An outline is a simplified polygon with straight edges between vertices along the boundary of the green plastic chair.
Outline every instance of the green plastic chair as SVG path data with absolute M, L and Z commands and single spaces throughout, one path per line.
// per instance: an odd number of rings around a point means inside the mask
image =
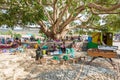
M 49 46 L 46 45 L 42 46 L 42 49 L 48 49 L 48 47 Z
M 75 52 L 74 48 L 71 48 L 70 51 L 71 57 L 74 58 L 75 56 Z
M 53 58 L 51 59 L 56 60 L 60 60 L 58 56 L 53 56 Z
M 71 50 L 68 48 L 66 48 L 66 54 L 70 54 Z
M 37 43 L 40 44 L 41 42 L 42 41 L 38 39 Z
M 70 60 L 69 59 L 68 55 L 64 55 L 63 58 L 63 60 L 68 61 L 66 60 Z
M 87 47 L 88 49 L 93 48 L 98 48 L 98 44 L 97 43 L 89 42 L 87 45 Z

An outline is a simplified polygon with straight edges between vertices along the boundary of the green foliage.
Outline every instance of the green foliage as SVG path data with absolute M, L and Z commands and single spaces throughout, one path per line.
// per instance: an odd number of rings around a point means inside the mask
M 98 0 L 97 3 L 105 5 L 105 3 L 108 7 L 110 4 L 115 4 L 115 3 L 119 1 L 117 0 Z
M 0 31 L 0 34 L 3 35 L 9 35 L 13 36 L 13 34 L 12 30 L 7 30 L 9 31 Z
M 0 25 L 5 24 L 12 28 L 13 28 L 14 25 L 20 24 L 25 25 L 29 23 L 32 24 L 32 23 L 36 24 L 39 20 L 48 21 L 48 18 L 46 14 L 45 16 L 44 8 L 45 10 L 48 6 L 52 8 L 54 6 L 52 5 L 54 0 L 0 0 L 0 5 L 6 6 L 10 8 L 11 9 L 7 9 L 4 13 L 1 8 L 0 15 Z M 90 26 L 101 27 L 102 31 L 116 30 L 116 31 L 120 29 L 120 15 L 114 15 L 112 14 L 107 16 L 104 20 L 107 23 L 102 28 L 99 21 L 102 18 L 98 15 L 95 15 L 91 13 L 91 11 L 87 4 L 92 3 L 96 3 L 100 5 L 108 7 L 116 3 L 117 3 L 118 0 L 57 0 L 57 5 L 58 9 L 56 10 L 63 10 L 66 4 L 67 5 L 69 6 L 68 9 L 62 18 L 65 18 L 69 16 L 67 15 L 73 15 L 71 16 L 76 17 L 78 15 L 77 12 L 78 10 L 79 11 L 78 7 L 81 7 L 79 6 L 84 5 L 86 9 L 84 11 L 80 12 L 80 14 L 86 17 L 88 17 L 92 14 L 92 16 L 90 17 L 89 21 L 85 22 L 83 22 L 81 23 L 85 26 L 89 24 Z M 51 11 L 49 10 L 48 12 L 51 18 L 52 20 L 53 18 L 53 12 L 55 11 L 51 10 Z M 78 25 L 72 21 L 68 24 L 71 26 Z M 61 24 L 64 22 L 65 22 L 66 18 L 65 20 L 61 21 L 60 25 Z M 85 33 L 82 31 L 80 31 L 80 33 Z M 63 12 L 61 11 L 56 11 L 59 12 Z M 58 18 L 60 17 L 57 14 Z M 51 24 L 54 25 L 54 23 Z M 86 14 L 87 12 L 87 16 Z M 73 18 L 72 20 L 74 20 Z M 76 10 L 77 8 L 77 11 Z
M 100 25 L 99 19 L 100 20 L 101 19 L 100 16 L 96 15 L 92 15 L 90 19 L 90 20 L 92 23 L 92 24 L 96 25 Z
M 92 34 L 93 31 L 88 30 L 87 34 L 89 35 L 93 35 Z
M 24 24 L 33 23 L 37 23 L 37 21 L 42 20 L 47 20 L 46 16 L 44 14 L 43 7 L 41 5 L 34 1 L 30 0 L 29 0 L 29 4 L 28 2 L 27 4 L 25 0 L 20 0 L 18 4 L 14 5 L 12 5 L 16 3 L 13 3 L 18 1 L 16 0 L 11 0 L 9 4 L 10 4 L 10 9 L 7 10 L 6 13 L 0 12 L 0 22 L 1 26 L 3 24 L 9 25 L 8 26 L 12 27 L 17 24 Z
M 120 29 L 120 16 L 117 14 L 113 14 L 115 15 L 110 15 L 106 16 L 104 20 L 106 21 L 105 27 L 106 25 L 108 29 L 110 31 L 117 31 L 117 33 Z
M 85 3 L 83 4 L 86 4 L 94 2 L 102 5 L 107 5 L 114 4 L 119 1 L 117 0 L 81 0 Z
M 22 37 L 21 34 L 16 34 L 15 32 L 14 37 L 15 38 L 21 38 Z
M 46 4 L 47 2 L 47 0 L 42 0 L 42 4 Z
M 69 12 L 70 13 L 74 15 L 72 16 L 76 16 L 76 11 L 75 11 L 78 6 L 80 6 L 79 0 L 70 0 L 72 1 L 66 0 L 66 4 L 70 5 L 69 6 L 68 10 Z
M 78 31 L 79 35 L 85 34 L 87 32 L 83 29 L 81 29 Z

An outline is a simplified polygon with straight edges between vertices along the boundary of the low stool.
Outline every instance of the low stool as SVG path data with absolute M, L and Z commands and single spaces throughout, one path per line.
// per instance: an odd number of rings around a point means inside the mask
M 69 60 L 62 60 L 61 59 L 60 64 L 65 65 L 65 64 L 68 65 L 69 64 Z
M 85 56 L 80 57 L 82 56 L 78 57 L 78 61 L 81 61 L 83 59 L 85 62 L 86 58 Z
M 55 64 L 55 65 L 59 63 L 59 61 L 57 60 L 53 60 L 52 58 L 51 63 L 51 64 Z
M 74 64 L 77 63 L 78 63 L 79 59 L 77 58 L 70 58 L 69 62 Z
M 46 66 L 47 62 L 47 58 L 41 58 L 40 61 L 41 64 L 45 64 Z
M 60 60 L 60 64 L 63 65 L 64 61 L 65 60 Z

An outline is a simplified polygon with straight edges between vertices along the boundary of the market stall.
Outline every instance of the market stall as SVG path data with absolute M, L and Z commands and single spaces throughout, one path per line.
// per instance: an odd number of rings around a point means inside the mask
M 112 43 L 113 35 L 112 33 L 97 33 L 93 35 L 92 38 L 92 42 L 88 43 L 88 50 L 87 51 L 88 55 L 92 57 L 92 59 L 88 62 L 90 63 L 94 60 L 98 58 L 103 58 L 107 59 L 108 62 L 108 59 L 110 63 L 113 67 L 113 62 L 111 58 L 113 58 L 117 57 L 117 52 L 116 51 L 118 48 L 118 46 L 112 46 L 113 41 Z

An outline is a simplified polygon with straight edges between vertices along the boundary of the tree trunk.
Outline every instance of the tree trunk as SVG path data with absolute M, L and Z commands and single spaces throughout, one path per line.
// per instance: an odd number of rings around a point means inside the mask
M 50 38 L 56 40 L 64 39 L 66 34 L 67 34 L 68 31 L 62 31 L 61 33 L 57 33 L 55 34 L 52 32 L 44 32 L 45 35 Z

